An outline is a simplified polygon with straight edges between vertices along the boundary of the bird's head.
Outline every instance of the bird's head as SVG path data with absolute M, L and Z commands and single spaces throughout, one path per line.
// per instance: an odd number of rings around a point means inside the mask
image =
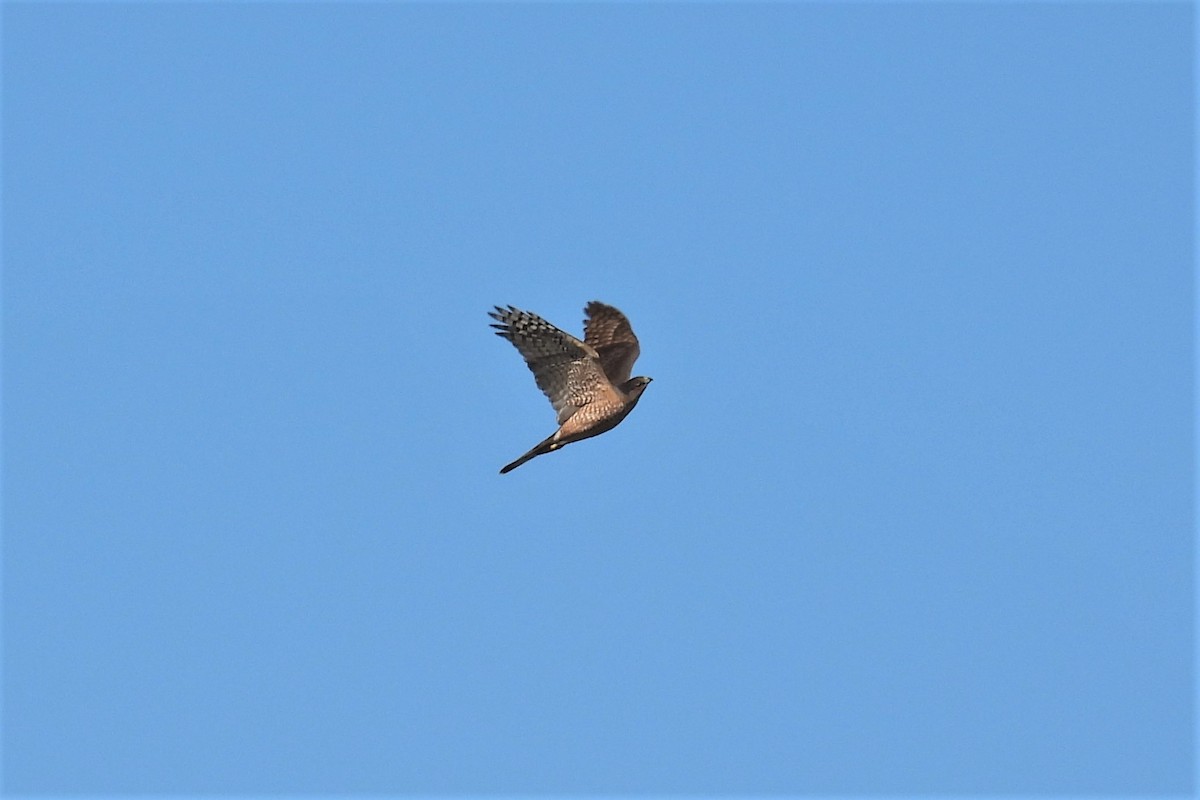
M 632 378 L 621 385 L 620 390 L 627 396 L 631 402 L 636 402 L 640 397 L 647 386 L 652 382 L 652 378 L 641 376 Z

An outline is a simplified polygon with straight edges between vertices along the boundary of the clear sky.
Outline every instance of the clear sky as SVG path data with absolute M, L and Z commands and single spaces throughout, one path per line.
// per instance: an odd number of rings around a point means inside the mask
M 9 794 L 1140 794 L 1194 790 L 1193 302 L 1193 6 L 1189 4 L 141 4 L 3 4 L 3 787 Z M 643 343 L 636 372 L 657 379 L 620 428 L 498 476 L 499 468 L 554 430 L 553 414 L 514 349 L 487 328 L 492 304 L 518 304 L 575 333 L 592 298 L 624 309 Z

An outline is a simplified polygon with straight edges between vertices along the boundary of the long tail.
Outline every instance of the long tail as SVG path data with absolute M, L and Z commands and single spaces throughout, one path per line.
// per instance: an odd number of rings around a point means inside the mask
M 526 453 L 513 462 L 507 465 L 500 470 L 500 474 L 505 474 L 520 466 L 533 458 L 543 454 L 548 453 L 556 449 L 560 446 L 555 440 L 556 433 L 552 435 L 538 444 Z

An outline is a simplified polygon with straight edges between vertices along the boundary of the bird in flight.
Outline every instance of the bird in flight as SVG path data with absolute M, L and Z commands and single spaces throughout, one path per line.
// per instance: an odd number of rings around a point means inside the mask
M 558 430 L 519 458 L 501 469 L 500 473 L 505 474 L 535 457 L 559 449 L 567 444 L 598 435 L 612 429 L 630 413 L 652 379 L 647 377 L 630 377 L 632 367 L 640 352 L 639 343 L 626 317 L 614 307 L 594 301 L 585 306 L 584 341 L 579 340 L 535 314 L 511 306 L 495 308 L 489 315 L 498 322 L 491 324 L 497 334 L 514 344 L 533 373 L 538 386 L 546 394 L 557 413 Z

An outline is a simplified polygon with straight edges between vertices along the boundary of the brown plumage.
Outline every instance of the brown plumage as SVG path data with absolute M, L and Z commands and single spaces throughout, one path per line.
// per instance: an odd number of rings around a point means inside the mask
M 511 341 L 521 354 L 557 413 L 559 430 L 500 471 L 503 475 L 536 456 L 559 449 L 567 444 L 594 436 L 612 429 L 630 413 L 651 379 L 646 377 L 630 377 L 632 367 L 640 352 L 638 341 L 626 317 L 614 307 L 593 301 L 585 307 L 585 336 L 583 342 L 552 325 L 537 315 L 511 306 L 498 307 L 488 314 L 498 322 L 492 325 L 498 335 Z

